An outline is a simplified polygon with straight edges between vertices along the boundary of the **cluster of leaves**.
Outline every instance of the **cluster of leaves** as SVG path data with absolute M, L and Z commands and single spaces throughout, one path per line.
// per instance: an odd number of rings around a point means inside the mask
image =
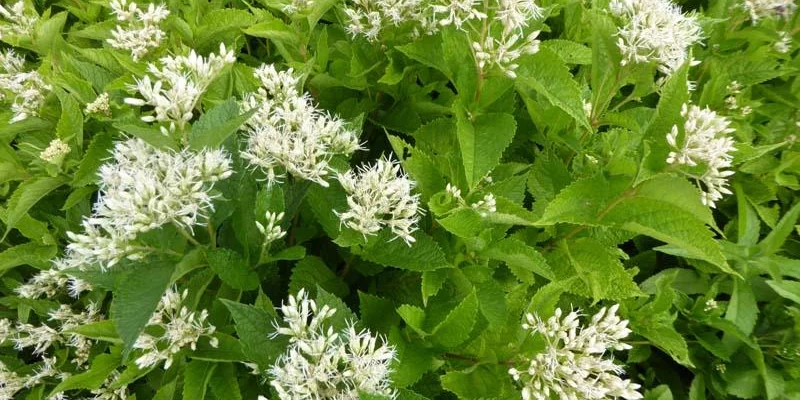
M 80 398 L 116 375 L 115 384 L 140 399 L 272 398 L 269 383 L 249 370 L 267 370 L 286 349 L 274 336 L 275 304 L 305 287 L 319 302 L 339 310 L 338 329 L 349 320 L 382 335 L 397 351 L 391 379 L 401 399 L 515 399 L 521 392 L 507 371 L 543 344 L 520 328 L 525 312 L 551 315 L 556 307 L 593 309 L 619 302 L 621 315 L 630 321 L 632 349 L 615 357 L 648 399 L 762 398 L 787 399 L 800 397 L 800 200 L 800 150 L 796 143 L 800 117 L 800 52 L 774 50 L 779 30 L 798 36 L 797 18 L 753 24 L 735 0 L 710 0 L 683 5 L 701 11 L 706 43 L 693 49 L 698 66 L 685 65 L 666 78 L 652 64 L 621 65 L 614 22 L 604 1 L 546 0 L 539 52 L 519 58 L 514 80 L 501 72 L 477 68 L 469 41 L 452 26 L 414 40 L 402 35 L 375 42 L 347 34 L 343 0 L 317 0 L 298 11 L 281 0 L 168 0 L 164 44 L 138 62 L 106 42 L 116 23 L 105 1 L 35 0 L 25 4 L 41 16 L 29 37 L 3 36 L 4 46 L 24 55 L 52 87 L 38 116 L 10 124 L 12 110 L 0 110 L 0 228 L 0 319 L 43 325 L 60 302 L 79 309 L 94 301 L 107 318 L 73 331 L 96 341 L 88 368 L 71 365 L 69 348 L 54 348 L 58 368 L 69 374 L 51 378 L 19 393 L 20 398 L 43 399 L 61 392 Z M 237 149 L 244 145 L 237 130 L 243 119 L 236 101 L 257 87 L 252 71 L 264 62 L 301 72 L 316 104 L 357 126 L 370 150 L 330 162 L 338 171 L 392 152 L 412 179 L 427 211 L 410 247 L 387 230 L 366 238 L 343 225 L 334 211 L 348 208 L 345 191 L 333 180 L 328 188 L 295 179 L 269 186 L 236 158 L 234 175 L 216 185 L 215 212 L 189 239 L 169 227 L 150 232 L 144 240 L 162 251 L 141 260 L 125 261 L 104 272 L 90 270 L 80 274 L 94 289 L 76 299 L 63 294 L 44 299 L 23 299 L 14 290 L 58 256 L 97 200 L 96 174 L 117 140 L 135 136 L 159 148 L 175 147 L 165 135 L 139 122 L 140 111 L 123 103 L 148 60 L 193 49 L 203 55 L 217 50 L 221 42 L 235 51 L 237 62 L 224 70 L 203 95 L 189 134 L 189 147 Z M 685 102 L 709 107 L 731 118 L 735 141 L 733 192 L 712 210 L 702 205 L 696 185 L 667 167 L 667 132 L 684 122 L 679 112 Z M 188 288 L 190 308 L 208 310 L 218 346 L 201 339 L 195 351 L 183 350 L 169 368 L 138 368 L 131 352 L 167 287 Z M 258 224 L 266 211 L 283 212 L 286 237 L 271 244 L 265 256 Z M 0 360 L 21 374 L 36 370 L 39 356 L 0 343 Z M 72 149 L 58 165 L 41 160 L 38 153 L 57 137 Z M 110 114 L 91 116 L 82 110 L 102 93 L 110 94 Z M 497 201 L 494 211 L 472 206 L 489 194 Z M 728 107 L 729 85 L 738 82 L 737 109 Z

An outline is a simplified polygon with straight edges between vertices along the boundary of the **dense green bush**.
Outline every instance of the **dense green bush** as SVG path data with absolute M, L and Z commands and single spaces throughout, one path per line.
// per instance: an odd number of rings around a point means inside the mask
M 711 0 L 675 4 L 667 0 L 171 0 L 150 3 L 144 0 L 12 0 L 0 7 L 0 399 L 406 399 L 606 399 L 800 398 L 800 202 L 795 195 L 800 187 L 800 61 L 795 40 L 800 34 L 794 3 L 784 0 Z

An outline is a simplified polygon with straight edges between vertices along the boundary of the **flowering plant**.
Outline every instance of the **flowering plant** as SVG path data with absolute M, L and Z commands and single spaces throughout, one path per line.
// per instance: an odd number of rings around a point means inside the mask
M 10 0 L 0 7 L 0 399 L 310 399 L 678 399 L 737 398 L 791 399 L 800 397 L 800 158 L 800 57 L 795 40 L 800 32 L 795 2 L 783 0 L 715 0 L 680 3 L 668 0 Z

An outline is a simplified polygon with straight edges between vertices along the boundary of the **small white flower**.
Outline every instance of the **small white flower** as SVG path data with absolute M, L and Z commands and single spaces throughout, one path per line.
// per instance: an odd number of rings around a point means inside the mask
M 188 295 L 188 291 L 179 292 L 172 286 L 166 291 L 147 325 L 148 327 L 157 326 L 164 332 L 159 336 L 153 336 L 147 333 L 143 333 L 139 336 L 134 344 L 134 349 L 142 350 L 142 354 L 135 361 L 139 368 L 148 368 L 164 361 L 164 369 L 168 369 L 172 364 L 174 355 L 184 348 L 196 349 L 197 343 L 201 337 L 208 337 L 212 347 L 217 347 L 218 343 L 217 339 L 211 336 L 215 331 L 215 327 L 207 323 L 208 314 L 207 310 L 202 310 L 199 314 L 182 305 Z
M 159 47 L 162 41 L 166 37 L 166 33 L 160 29 L 160 23 L 168 17 L 169 12 L 164 4 L 157 5 L 150 3 L 146 10 L 139 7 L 136 2 L 125 0 L 112 0 L 109 5 L 119 24 L 111 31 L 112 37 L 106 40 L 114 48 L 130 51 L 133 61 L 137 61 L 154 49 Z
M 483 198 L 483 199 L 476 202 L 471 205 L 471 208 L 479 212 L 482 217 L 487 217 L 489 213 L 494 213 L 497 211 L 496 206 L 496 199 L 492 193 L 487 193 Z
M 335 211 L 343 224 L 365 235 L 377 234 L 382 228 L 388 228 L 398 237 L 410 245 L 415 241 L 412 233 L 417 229 L 416 225 L 422 211 L 419 205 L 419 194 L 412 194 L 415 183 L 402 173 L 399 163 L 382 158 L 371 166 L 363 166 L 356 170 L 350 170 L 344 174 L 338 174 L 338 179 L 347 194 L 347 201 L 349 209 L 345 211 Z
M 110 115 L 110 110 L 109 97 L 108 93 L 104 92 L 97 96 L 95 100 L 87 104 L 85 108 L 85 114 L 102 114 L 108 116 Z
M 752 23 L 757 23 L 760 19 L 777 18 L 788 19 L 795 10 L 797 6 L 793 0 L 745 0 L 742 4 L 743 7 L 750 15 Z
M 4 24 L 0 24 L 0 39 L 8 35 L 23 37 L 29 37 L 32 33 L 39 18 L 37 14 L 27 9 L 24 1 L 20 0 L 12 5 L 5 5 L 0 4 L 0 16 L 8 22 Z
M 715 310 L 719 308 L 718 302 L 717 302 L 713 299 L 708 299 L 705 303 L 704 307 L 704 311 L 706 312 L 710 312 Z
M 43 161 L 57 165 L 60 164 L 64 157 L 69 154 L 71 150 L 68 144 L 64 142 L 61 139 L 57 138 L 52 140 L 49 144 L 47 148 L 40 152 L 39 157 Z
M 733 158 L 731 154 L 735 149 L 733 139 L 727 135 L 735 131 L 729 127 L 730 121 L 707 108 L 703 109 L 697 106 L 684 104 L 681 113 L 685 120 L 682 133 L 676 124 L 667 135 L 667 142 L 675 150 L 670 152 L 667 158 L 667 163 L 701 168 L 703 172 L 698 176 L 693 176 L 702 192 L 701 199 L 704 204 L 711 207 L 726 194 L 732 194 L 727 187 L 727 178 L 735 172 L 725 169 L 731 167 Z
M 561 309 L 556 309 L 554 315 L 547 320 L 543 320 L 534 314 L 526 314 L 526 320 L 522 325 L 523 329 L 530 330 L 532 335 L 538 335 L 546 341 L 546 348 L 531 359 L 525 369 L 510 368 L 508 372 L 514 380 L 523 386 L 521 392 L 523 399 L 547 400 L 553 395 L 558 398 L 584 400 L 618 398 L 629 399 L 639 399 L 643 396 L 637 391 L 641 386 L 619 377 L 625 371 L 604 355 L 611 350 L 626 350 L 632 347 L 620 341 L 632 332 L 627 327 L 628 321 L 620 319 L 616 314 L 618 304 L 608 308 L 604 308 L 594 315 L 587 325 L 581 326 L 578 312 L 574 311 L 563 317 Z
M 359 400 L 359 390 L 371 394 L 395 398 L 397 392 L 391 388 L 390 365 L 395 358 L 394 348 L 367 331 L 358 331 L 351 325 L 342 332 L 336 332 L 327 322 L 337 311 L 326 306 L 318 307 L 317 303 L 307 297 L 307 293 L 301 289 L 296 296 L 290 295 L 287 302 L 279 307 L 283 315 L 283 324 L 276 324 L 276 335 L 289 336 L 289 346 L 286 351 L 269 370 L 270 382 L 281 400 L 294 400 L 303 398 L 323 400 Z
M 653 62 L 657 64 L 660 71 L 668 75 L 688 61 L 692 65 L 696 65 L 696 61 L 689 59 L 689 50 L 694 43 L 700 41 L 702 32 L 695 16 L 682 14 L 680 7 L 668 0 L 612 0 L 609 6 L 611 13 L 623 20 L 624 24 L 618 31 L 618 39 L 617 44 L 623 55 L 622 65 L 633 63 Z
M 48 92 L 53 88 L 46 83 L 41 75 L 35 71 L 24 71 L 24 59 L 11 50 L 0 53 L 0 87 L 0 101 L 12 99 L 11 110 L 14 115 L 9 121 L 9 123 L 19 122 L 33 116 L 38 116 L 39 110 L 44 103 Z
M 264 237 L 265 244 L 267 244 L 284 237 L 288 233 L 281 228 L 280 224 L 284 217 L 284 212 L 276 213 L 267 211 L 265 215 L 266 221 L 267 222 L 266 226 L 257 221 L 255 222 L 259 231 Z
M 483 43 L 477 42 L 473 42 L 472 46 L 475 57 L 478 63 L 479 68 L 483 69 L 490 66 L 497 66 L 498 69 L 510 78 L 516 78 L 516 73 L 514 72 L 518 67 L 516 60 L 520 58 L 523 54 L 534 54 L 538 52 L 540 41 L 536 39 L 540 31 L 535 31 L 530 34 L 522 42 L 518 43 L 521 37 L 519 34 L 513 34 L 507 37 L 503 36 L 500 40 L 488 35 Z
M 481 4 L 481 0 L 445 0 L 432 5 L 432 9 L 436 22 L 441 26 L 453 25 L 457 28 L 461 29 L 466 22 L 473 20 L 482 20 L 487 18 L 487 15 L 476 7 Z
M 779 37 L 777 41 L 774 43 L 773 47 L 776 52 L 783 54 L 790 53 L 792 46 L 792 38 L 790 34 L 786 31 L 782 31 L 778 33 Z

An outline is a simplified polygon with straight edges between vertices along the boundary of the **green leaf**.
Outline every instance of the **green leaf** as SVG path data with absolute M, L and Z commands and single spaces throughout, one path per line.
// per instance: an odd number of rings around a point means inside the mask
M 387 230 L 383 230 L 376 237 L 371 237 L 368 244 L 361 249 L 352 248 L 363 259 L 387 266 L 414 271 L 425 271 L 448 267 L 449 265 L 440 246 L 428 235 L 418 231 L 412 235 L 417 240 L 410 246 L 403 241 L 394 237 L 392 233 Z
M 444 58 L 451 73 L 450 78 L 457 90 L 460 97 L 464 100 L 471 100 L 475 98 L 479 78 L 477 69 L 472 56 L 472 47 L 468 36 L 454 27 L 450 26 L 442 30 L 442 50 Z
M 380 332 L 389 332 L 392 328 L 400 323 L 400 318 L 396 311 L 393 303 L 389 300 L 359 291 L 359 307 L 360 319 L 363 324 Z
M 51 192 L 66 183 L 66 179 L 61 176 L 56 177 L 40 177 L 31 179 L 20 184 L 9 199 L 7 205 L 7 213 L 5 219 L 6 227 L 6 231 L 3 237 L 0 241 L 4 240 L 10 231 L 17 226 L 17 225 L 34 205 Z
M 242 400 L 242 396 L 240 390 L 237 378 L 236 369 L 235 365 L 230 363 L 218 363 L 209 382 L 213 394 L 219 399 Z
M 452 76 L 442 50 L 442 40 L 441 35 L 425 35 L 410 44 L 394 47 L 398 50 L 410 58 L 435 69 L 450 77 Z
M 245 290 L 253 290 L 259 287 L 259 279 L 258 275 L 244 259 L 236 252 L 232 250 L 224 248 L 209 249 L 206 253 L 206 260 L 213 271 L 227 284 L 236 289 Z
M 122 343 L 122 342 L 117 332 L 114 321 L 110 320 L 104 320 L 93 323 L 77 326 L 68 330 L 68 332 L 75 333 L 88 338 L 113 343 Z
M 389 342 L 396 347 L 397 360 L 393 363 L 391 375 L 395 387 L 406 387 L 414 384 L 428 371 L 432 368 L 433 358 L 431 351 L 421 346 L 421 342 L 409 342 L 404 338 L 399 329 L 394 329 L 389 337 Z
M 603 244 L 591 237 L 586 237 L 570 241 L 562 241 L 557 249 L 548 255 L 548 261 L 559 281 L 579 277 L 577 281 L 566 290 L 572 293 L 592 298 L 596 300 L 605 299 L 617 300 L 642 295 L 641 291 L 633 280 L 630 272 L 626 270 L 620 260 L 621 250 Z
M 798 217 L 800 217 L 800 202 L 797 202 L 790 210 L 786 212 L 772 231 L 758 244 L 762 254 L 771 255 L 778 251 L 783 245 L 793 230 Z
M 592 49 L 586 46 L 569 40 L 557 39 L 542 41 L 541 47 L 546 48 L 556 54 L 565 64 L 580 64 L 587 65 L 592 63 Z
M 478 213 L 478 212 L 470 208 L 455 211 L 443 218 L 437 219 L 437 222 L 448 231 L 459 237 L 466 238 L 471 238 L 477 236 L 484 228 L 484 221 Z
M 169 136 L 165 135 L 158 129 L 148 126 L 129 123 L 121 123 L 112 125 L 117 129 L 134 137 L 141 139 L 157 149 L 168 149 L 177 150 L 178 148 L 175 142 Z
M 766 283 L 777 293 L 781 296 L 794 302 L 800 304 L 800 282 L 787 280 L 779 281 L 770 280 L 766 280 Z
M 23 265 L 30 265 L 38 268 L 45 269 L 50 266 L 52 258 L 56 256 L 57 250 L 54 246 L 47 246 L 29 242 L 12 247 L 0 252 L 0 275 L 15 267 Z
M 61 103 L 61 115 L 56 127 L 56 133 L 59 138 L 68 143 L 76 143 L 82 147 L 83 139 L 83 115 L 80 107 L 78 103 L 72 96 L 61 90 L 56 91 Z
M 190 400 L 204 399 L 206 395 L 208 385 L 218 365 L 219 364 L 198 360 L 193 360 L 186 365 L 184 372 L 183 400 Z
M 283 352 L 289 342 L 284 336 L 279 336 L 274 339 L 269 338 L 275 331 L 273 324 L 274 318 L 266 312 L 256 307 L 225 299 L 219 299 L 229 311 L 235 322 L 235 328 L 245 355 L 262 369 L 269 368 Z
M 564 111 L 575 120 L 578 125 L 588 130 L 592 130 L 583 108 L 583 103 L 580 88 L 567 67 L 558 55 L 546 48 L 542 48 L 536 54 L 519 58 L 519 67 L 516 71 L 517 75 L 516 84 L 518 92 L 525 93 L 536 92 L 545 97 L 550 103 Z
M 113 291 L 114 296 L 111 305 L 111 312 L 118 333 L 124 344 L 124 355 L 131 351 L 133 345 L 148 322 L 171 281 L 171 277 L 174 270 L 173 264 L 163 260 L 146 260 L 148 261 L 125 266 L 125 270 L 120 275 Z
M 88 147 L 83 159 L 79 165 L 77 170 L 74 174 L 71 184 L 74 187 L 81 187 L 97 181 L 97 172 L 100 166 L 105 163 L 111 154 L 111 149 L 113 145 L 113 139 L 111 134 L 104 131 L 94 136 Z
M 338 296 L 345 296 L 349 293 L 349 289 L 348 285 L 329 269 L 322 259 L 313 256 L 309 256 L 298 262 L 293 269 L 289 285 L 289 293 L 295 293 L 304 288 L 312 293 L 317 285 L 330 292 Z
M 335 314 L 328 320 L 329 324 L 337 331 L 340 331 L 348 327 L 349 325 L 358 321 L 357 317 L 343 301 L 337 296 L 326 291 L 317 285 L 316 292 L 316 302 L 319 308 L 325 305 L 336 310 Z
M 533 273 L 551 280 L 555 279 L 555 276 L 547 263 L 546 259 L 534 248 L 517 239 L 511 238 L 506 238 L 491 245 L 484 251 L 483 256 L 495 260 L 503 261 L 520 281 L 528 283 L 534 283 L 534 278 Z
M 453 348 L 458 346 L 468 339 L 476 320 L 478 311 L 478 299 L 475 291 L 473 290 L 449 313 L 445 319 L 434 328 L 432 332 L 434 341 L 447 348 Z
M 51 391 L 49 396 L 53 396 L 58 393 L 70 390 L 86 389 L 91 390 L 98 389 L 116 368 L 120 365 L 121 359 L 120 354 L 101 354 L 92 358 L 91 367 L 85 372 L 75 375 L 70 376 L 61 382 Z
M 733 288 L 725 316 L 725 319 L 734 323 L 746 336 L 752 333 L 758 318 L 759 308 L 754 294 L 750 284 L 740 279 L 735 279 L 733 283 Z
M 632 314 L 630 320 L 631 329 L 636 333 L 644 337 L 654 345 L 667 353 L 677 362 L 685 366 L 690 367 L 694 366 L 690 359 L 689 354 L 688 346 L 682 335 L 676 331 L 673 325 L 676 316 L 666 312 L 656 314 L 645 312 Z
M 496 113 L 482 114 L 471 120 L 464 109 L 455 104 L 455 110 L 457 118 L 457 136 L 466 178 L 470 188 L 474 186 L 498 165 L 504 151 L 512 141 L 516 130 L 516 122 L 512 115 L 504 113 Z
M 196 150 L 201 150 L 205 148 L 214 149 L 219 148 L 226 139 L 232 134 L 238 130 L 240 126 L 252 116 L 256 109 L 250 110 L 240 115 L 238 103 L 235 99 L 228 99 L 228 100 L 210 110 L 201 116 L 198 121 L 192 125 L 192 129 L 189 135 L 189 148 Z
M 441 379 L 442 387 L 451 392 L 457 394 L 459 399 L 490 399 L 503 398 L 501 395 L 501 389 L 510 382 L 508 374 L 503 372 L 500 366 L 480 365 L 473 369 L 462 371 L 451 371 L 446 373 Z

